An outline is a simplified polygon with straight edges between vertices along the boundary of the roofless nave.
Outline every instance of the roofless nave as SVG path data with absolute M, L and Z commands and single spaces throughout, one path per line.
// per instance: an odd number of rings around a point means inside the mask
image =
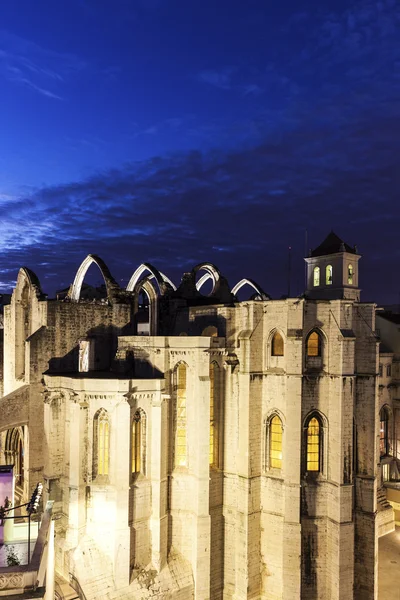
M 378 383 L 379 341 L 375 333 L 375 304 L 360 302 L 357 251 L 332 234 L 307 258 L 308 282 L 305 297 L 273 300 L 252 280 L 243 280 L 232 288 L 214 265 L 205 262 L 184 275 L 178 289 L 166 276 L 147 264 L 139 266 L 125 290 L 120 288 L 101 259 L 90 254 L 82 263 L 65 300 L 47 300 L 33 271 L 21 268 L 12 298 L 4 313 L 4 396 L 0 401 L 3 461 L 16 464 L 15 495 L 24 500 L 39 480 L 44 482 L 44 500 L 51 499 L 60 518 L 56 523 L 56 569 L 59 580 L 73 581 L 89 600 L 103 598 L 245 599 L 375 600 L 377 587 L 377 534 L 394 528 L 393 509 L 379 504 L 376 489 L 381 486 Z M 79 299 L 86 271 L 94 262 L 101 269 L 107 292 L 106 302 L 86 302 Z M 143 290 L 149 301 L 149 326 L 143 327 L 139 298 Z M 250 285 L 252 297 L 240 303 L 235 296 L 244 285 Z M 201 293 L 208 278 L 213 288 L 208 296 Z

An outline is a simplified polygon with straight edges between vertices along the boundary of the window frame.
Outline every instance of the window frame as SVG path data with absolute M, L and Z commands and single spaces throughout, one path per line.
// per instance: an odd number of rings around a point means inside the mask
M 331 264 L 327 264 L 325 268 L 325 285 L 327 286 L 331 286 L 333 283 L 333 267 Z
M 313 272 L 313 287 L 319 287 L 321 284 L 321 270 L 319 266 L 318 265 L 314 267 Z
M 390 456 L 390 414 L 388 406 L 386 405 L 381 407 L 379 414 L 379 443 L 380 459 L 385 457 Z M 386 415 L 383 420 L 382 415 Z M 384 424 L 382 429 L 382 423 Z
M 327 436 L 327 426 L 326 418 L 318 411 L 313 411 L 304 419 L 303 430 L 303 447 L 302 449 L 303 477 L 310 478 L 314 478 L 325 477 L 326 473 L 326 464 L 327 456 L 326 452 Z M 310 424 L 313 419 L 316 419 L 319 428 L 318 433 L 318 469 L 308 469 L 309 430 Z
M 92 471 L 94 480 L 101 481 L 103 480 L 108 481 L 110 474 L 111 420 L 108 411 L 102 407 L 95 414 L 93 418 L 93 464 Z
M 275 330 L 272 335 L 271 340 L 271 357 L 284 357 L 285 353 L 285 343 L 284 338 L 282 334 L 279 330 Z M 281 353 L 278 353 L 280 349 L 281 348 L 276 349 L 276 338 L 279 338 L 282 347 L 281 349 Z
M 131 474 L 132 478 L 136 478 L 141 475 L 146 476 L 146 465 L 147 453 L 146 436 L 147 432 L 146 430 L 147 420 L 145 411 L 139 407 L 133 415 L 131 427 Z
M 188 386 L 188 376 L 189 368 L 186 362 L 181 361 L 174 367 L 174 408 L 173 421 L 174 425 L 173 436 L 173 469 L 181 468 L 185 469 L 188 468 L 188 446 L 187 423 L 187 408 Z M 185 378 L 184 411 L 184 416 L 178 417 L 179 403 L 179 371 L 181 368 L 185 368 Z M 185 443 L 184 462 L 178 463 L 178 428 L 184 428 L 185 432 Z

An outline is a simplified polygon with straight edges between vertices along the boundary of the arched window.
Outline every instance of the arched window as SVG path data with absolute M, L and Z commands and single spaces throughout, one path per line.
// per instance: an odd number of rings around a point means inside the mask
M 353 285 L 353 267 L 350 263 L 348 266 L 348 283 L 349 285 Z
M 314 287 L 316 287 L 320 285 L 320 269 L 318 266 L 314 268 L 313 273 L 313 283 Z
M 219 408 L 220 372 L 219 365 L 215 362 L 210 363 L 210 431 L 209 454 L 209 464 L 214 467 L 218 467 L 219 441 L 218 435 L 219 431 Z
M 282 335 L 277 331 L 273 336 L 272 341 L 271 348 L 271 352 L 272 356 L 283 356 L 284 354 L 284 343 Z
M 383 407 L 380 411 L 380 455 L 382 456 L 389 455 L 389 413 L 387 407 Z
M 141 410 L 137 410 L 134 415 L 132 425 L 132 474 L 145 473 L 145 453 L 146 419 L 145 415 Z
M 307 340 L 307 357 L 320 357 L 322 348 L 321 340 L 321 336 L 314 330 L 309 336 Z
M 175 445 L 175 466 L 187 466 L 187 417 L 186 412 L 187 390 L 187 367 L 181 363 L 176 370 L 176 379 L 177 383 L 176 390 L 176 422 Z
M 322 453 L 322 425 L 319 419 L 314 415 L 309 418 L 306 427 L 306 471 L 311 472 L 320 472 L 322 467 L 321 463 Z
M 23 488 L 24 480 L 24 457 L 23 432 L 23 428 L 14 428 L 7 431 L 5 442 L 5 455 L 6 463 L 10 465 L 14 465 L 15 484 Z
M 109 473 L 109 455 L 110 433 L 110 427 L 108 414 L 105 409 L 100 409 L 96 414 L 94 420 L 94 447 L 96 451 L 94 455 L 94 476 L 107 476 Z
M 269 464 L 270 468 L 282 469 L 282 445 L 283 429 L 282 422 L 278 415 L 276 415 L 270 420 L 269 427 Z
M 333 270 L 332 265 L 327 265 L 326 268 L 326 285 L 332 285 Z

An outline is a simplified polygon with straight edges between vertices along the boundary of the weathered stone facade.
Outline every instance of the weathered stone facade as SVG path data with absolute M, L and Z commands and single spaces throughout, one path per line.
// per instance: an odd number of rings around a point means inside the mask
M 321 253 L 309 261 L 309 269 L 345 264 L 330 300 L 328 283 L 315 286 L 310 272 L 306 297 L 272 300 L 252 282 L 254 298 L 238 302 L 239 285 L 231 290 L 214 265 L 204 264 L 185 274 L 177 291 L 166 277 L 146 264 L 137 270 L 126 290 L 120 290 L 101 260 L 91 256 L 84 262 L 66 300 L 46 300 L 33 273 L 21 268 L 11 305 L 5 308 L 4 355 L 4 396 L 0 401 L 0 428 L 22 427 L 25 435 L 24 495 L 41 479 L 60 519 L 56 521 L 56 566 L 58 574 L 79 585 L 87 598 L 162 598 L 210 600 L 375 600 L 377 596 L 377 499 L 379 448 L 378 341 L 375 331 L 375 305 L 359 303 L 356 250 L 334 247 L 335 263 Z M 96 261 L 104 276 L 109 298 L 104 302 L 80 302 L 79 293 L 87 267 Z M 138 292 L 144 289 L 149 298 L 149 336 L 137 336 Z M 210 296 L 202 296 L 199 287 L 209 277 L 213 286 Z M 196 285 L 196 274 L 203 269 L 207 273 Z M 351 260 L 352 278 L 343 284 Z

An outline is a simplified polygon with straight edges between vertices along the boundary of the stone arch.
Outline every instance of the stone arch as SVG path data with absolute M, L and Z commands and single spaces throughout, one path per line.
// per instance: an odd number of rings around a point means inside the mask
M 243 278 L 232 288 L 231 293 L 235 296 L 241 288 L 247 285 L 254 289 L 258 295 L 260 300 L 269 300 L 272 298 L 262 290 L 262 289 L 256 282 L 251 279 L 247 278 Z
M 279 328 L 275 327 L 270 332 L 268 336 L 268 340 L 267 344 L 268 350 L 268 354 L 271 356 L 277 356 L 282 357 L 285 355 L 286 343 L 286 337 L 283 331 Z M 273 347 L 274 339 L 277 334 L 282 339 L 283 347 L 283 353 L 281 354 L 273 354 Z
M 131 462 L 131 467 L 132 477 L 141 473 L 146 476 L 147 466 L 147 416 L 145 411 L 140 407 L 138 407 L 133 414 L 131 428 L 132 443 Z
M 302 469 L 303 474 L 315 471 L 326 476 L 328 472 L 328 420 L 325 414 L 324 414 L 319 410 L 313 409 L 307 413 L 303 421 Z M 318 441 L 319 462 L 318 469 L 308 469 L 307 463 L 308 461 L 308 432 L 310 424 L 313 419 L 317 420 L 319 428 L 318 433 L 319 438 Z
M 280 450 L 281 454 L 280 460 L 283 461 L 283 435 L 285 428 L 285 418 L 283 413 L 278 408 L 274 408 L 269 411 L 264 419 L 264 433 L 263 437 L 264 449 L 264 469 L 268 470 L 271 468 L 282 468 L 282 462 L 280 466 L 273 463 L 272 450 L 271 443 L 273 440 L 274 431 L 270 431 L 276 416 L 279 420 L 280 428 L 280 442 L 281 446 Z
M 195 285 L 197 290 L 200 291 L 201 287 L 211 278 L 213 282 L 213 286 L 211 292 L 207 295 L 212 296 L 217 290 L 218 284 L 221 278 L 220 270 L 212 263 L 204 262 L 205 263 L 200 263 L 193 268 L 191 273 L 192 273 L 194 283 L 197 272 L 205 270 L 206 272 Z
M 19 271 L 17 279 L 16 287 L 13 294 L 12 303 L 14 304 L 15 312 L 15 378 L 21 380 L 25 379 L 25 356 L 26 340 L 32 333 L 32 302 L 34 299 L 39 300 L 45 297 L 41 289 L 39 280 L 35 273 L 26 267 L 22 267 Z
M 156 280 L 159 290 L 160 294 L 163 295 L 168 291 L 172 290 L 175 291 L 176 287 L 170 279 L 165 275 L 159 271 L 153 266 L 149 263 L 142 263 L 135 271 L 131 277 L 126 288 L 127 291 L 135 291 L 136 287 L 139 282 L 141 277 L 146 271 L 150 273 L 150 276 L 146 279 L 150 280 L 154 278 Z
M 153 277 L 150 276 L 143 279 L 141 279 L 136 283 L 135 287 L 132 291 L 133 295 L 133 308 L 135 331 L 139 335 L 138 327 L 139 328 L 140 317 L 139 296 L 141 291 L 143 290 L 147 297 L 149 302 L 149 313 L 148 317 L 149 321 L 149 335 L 156 335 L 158 327 L 158 304 L 159 298 L 155 286 L 152 281 Z
M 5 434 L 4 449 L 5 462 L 9 465 L 14 464 L 15 489 L 16 497 L 18 497 L 18 501 L 20 501 L 23 495 L 25 475 L 25 456 L 26 452 L 24 430 L 23 426 L 19 426 L 8 429 Z
M 81 264 L 75 276 L 73 284 L 72 284 L 68 293 L 68 298 L 73 301 L 78 302 L 80 298 L 82 285 L 86 274 L 89 268 L 92 264 L 96 264 L 100 271 L 105 283 L 107 292 L 107 296 L 109 300 L 112 300 L 115 295 L 120 291 L 120 287 L 112 276 L 105 262 L 98 256 L 94 254 L 89 254 Z

